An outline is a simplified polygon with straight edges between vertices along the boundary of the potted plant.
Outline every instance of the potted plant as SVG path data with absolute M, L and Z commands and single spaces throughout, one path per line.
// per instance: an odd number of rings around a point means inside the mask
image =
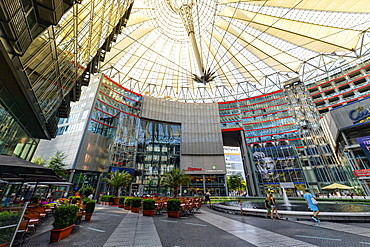
M 153 199 L 144 199 L 142 202 L 143 209 L 142 213 L 143 211 L 143 216 L 154 216 L 155 204 L 155 200 Z
M 106 196 L 107 204 L 108 205 L 112 205 L 114 201 L 114 196 L 112 195 L 108 195 Z
M 4 228 L 0 230 L 0 246 L 9 246 L 12 239 L 14 233 L 16 229 L 15 229 L 17 224 L 19 220 L 20 214 L 18 213 L 14 213 L 10 211 L 3 211 L 5 212 L 0 212 L 0 228 L 4 227 Z M 8 227 L 6 226 L 16 225 L 13 227 Z
M 90 220 L 95 209 L 96 201 L 94 200 L 88 200 L 86 201 L 85 216 L 85 221 L 90 221 Z
M 132 199 L 131 197 L 131 212 L 139 213 L 141 208 L 142 198 L 137 197 L 133 197 Z
M 107 195 L 103 195 L 101 198 L 101 201 L 102 205 L 106 205 L 107 203 L 107 199 L 108 201 Z
M 49 231 L 51 231 L 50 238 L 50 242 L 55 242 L 59 241 L 64 238 L 69 236 L 71 232 L 75 222 L 77 218 L 77 213 L 79 210 L 78 206 L 72 205 L 62 205 L 58 207 L 57 207 L 54 212 L 54 218 L 53 229 Z
M 109 178 L 104 178 L 104 179 L 108 184 L 114 188 L 114 203 L 115 205 L 118 204 L 119 197 L 118 196 L 120 187 L 125 186 L 126 186 L 131 182 L 132 178 L 132 176 L 128 173 L 125 171 L 120 172 L 119 170 L 114 171 L 116 172 L 111 172 L 107 175 L 109 175 Z
M 126 210 L 130 210 L 131 208 L 131 201 L 132 197 L 126 197 L 124 201 L 124 209 Z
M 124 208 L 124 204 L 125 198 L 126 197 L 123 196 L 119 197 L 118 207 L 120 208 Z
M 168 217 L 179 218 L 181 210 L 180 209 L 180 205 L 181 203 L 179 199 L 169 199 L 167 202 L 167 209 Z
M 87 186 L 84 185 L 83 187 L 78 190 L 78 194 L 79 194 L 85 197 L 86 198 L 88 197 L 95 192 L 95 189 L 92 187 L 87 185 Z
M 177 198 L 178 194 L 178 188 L 182 185 L 187 185 L 191 184 L 191 178 L 189 175 L 185 174 L 184 170 L 181 170 L 177 168 L 170 172 L 166 172 L 163 177 L 161 182 L 164 185 L 170 186 L 173 190 L 173 197 Z

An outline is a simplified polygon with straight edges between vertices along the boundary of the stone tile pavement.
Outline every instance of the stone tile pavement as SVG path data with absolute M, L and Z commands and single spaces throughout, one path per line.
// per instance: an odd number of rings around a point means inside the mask
M 156 215 L 152 217 L 143 216 L 139 213 L 132 213 L 126 210 L 115 207 L 97 205 L 96 210 L 90 222 L 82 221 L 80 228 L 76 230 L 68 237 L 58 242 L 49 243 L 49 238 L 52 219 L 48 220 L 31 239 L 28 243 L 22 246 L 28 247 L 59 246 L 103 247 L 136 246 L 140 247 L 159 246 L 216 246 L 229 246 L 233 247 L 252 246 L 329 246 L 337 247 L 344 246 L 370 246 L 370 229 L 359 223 L 350 225 L 345 223 L 323 222 L 318 226 L 312 221 L 300 221 L 272 220 L 259 217 L 234 215 L 215 211 L 203 206 L 200 213 L 177 219 L 169 218 L 165 215 Z

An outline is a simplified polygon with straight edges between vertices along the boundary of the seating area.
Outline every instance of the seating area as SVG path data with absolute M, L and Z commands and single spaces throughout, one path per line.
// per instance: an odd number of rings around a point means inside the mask
M 16 246 L 20 246 L 29 240 L 32 235 L 35 234 L 39 226 L 46 221 L 46 219 L 52 215 L 54 207 L 50 206 L 41 204 L 33 203 L 34 204 L 29 204 L 25 210 L 23 217 L 20 224 L 13 244 Z M 9 210 L 14 213 L 20 213 L 23 209 L 22 205 L 18 207 L 14 207 L 4 208 L 1 210 Z
M 201 205 L 202 207 L 203 198 L 195 197 L 180 197 L 176 199 L 179 199 L 181 203 L 180 205 L 181 209 L 181 216 L 185 216 L 194 214 L 195 213 L 200 213 Z M 170 197 L 143 197 L 143 199 L 149 199 L 147 198 L 154 199 L 155 201 L 155 214 L 158 215 L 162 214 L 167 212 L 167 201 L 174 198 Z

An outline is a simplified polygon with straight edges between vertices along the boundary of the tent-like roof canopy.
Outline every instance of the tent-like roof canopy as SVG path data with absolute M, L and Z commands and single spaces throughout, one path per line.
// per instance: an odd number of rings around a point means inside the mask
M 191 102 L 209 102 L 233 100 L 281 89 L 282 82 L 301 75 L 302 67 L 305 62 L 322 54 L 337 55 L 359 54 L 359 48 L 368 44 L 367 32 L 370 26 L 370 2 L 366 0 L 205 0 L 135 0 L 128 23 L 101 65 L 101 71 L 127 88 L 142 94 L 167 99 Z
M 352 189 L 354 188 L 346 185 L 335 183 L 332 184 L 324 187 L 321 189 Z
M 18 158 L 12 156 L 4 155 L 0 155 L 0 179 L 9 182 L 64 182 L 63 178 L 57 175 L 52 169 Z

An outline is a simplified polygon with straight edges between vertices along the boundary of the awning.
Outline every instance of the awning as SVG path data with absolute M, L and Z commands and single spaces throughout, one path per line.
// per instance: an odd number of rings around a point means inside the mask
M 59 176 L 51 169 L 16 157 L 5 155 L 0 155 L 0 179 L 9 182 L 66 182 L 63 178 Z
M 351 187 L 344 185 L 336 183 L 334 183 L 332 184 L 324 187 L 321 189 L 353 189 L 353 187 Z

